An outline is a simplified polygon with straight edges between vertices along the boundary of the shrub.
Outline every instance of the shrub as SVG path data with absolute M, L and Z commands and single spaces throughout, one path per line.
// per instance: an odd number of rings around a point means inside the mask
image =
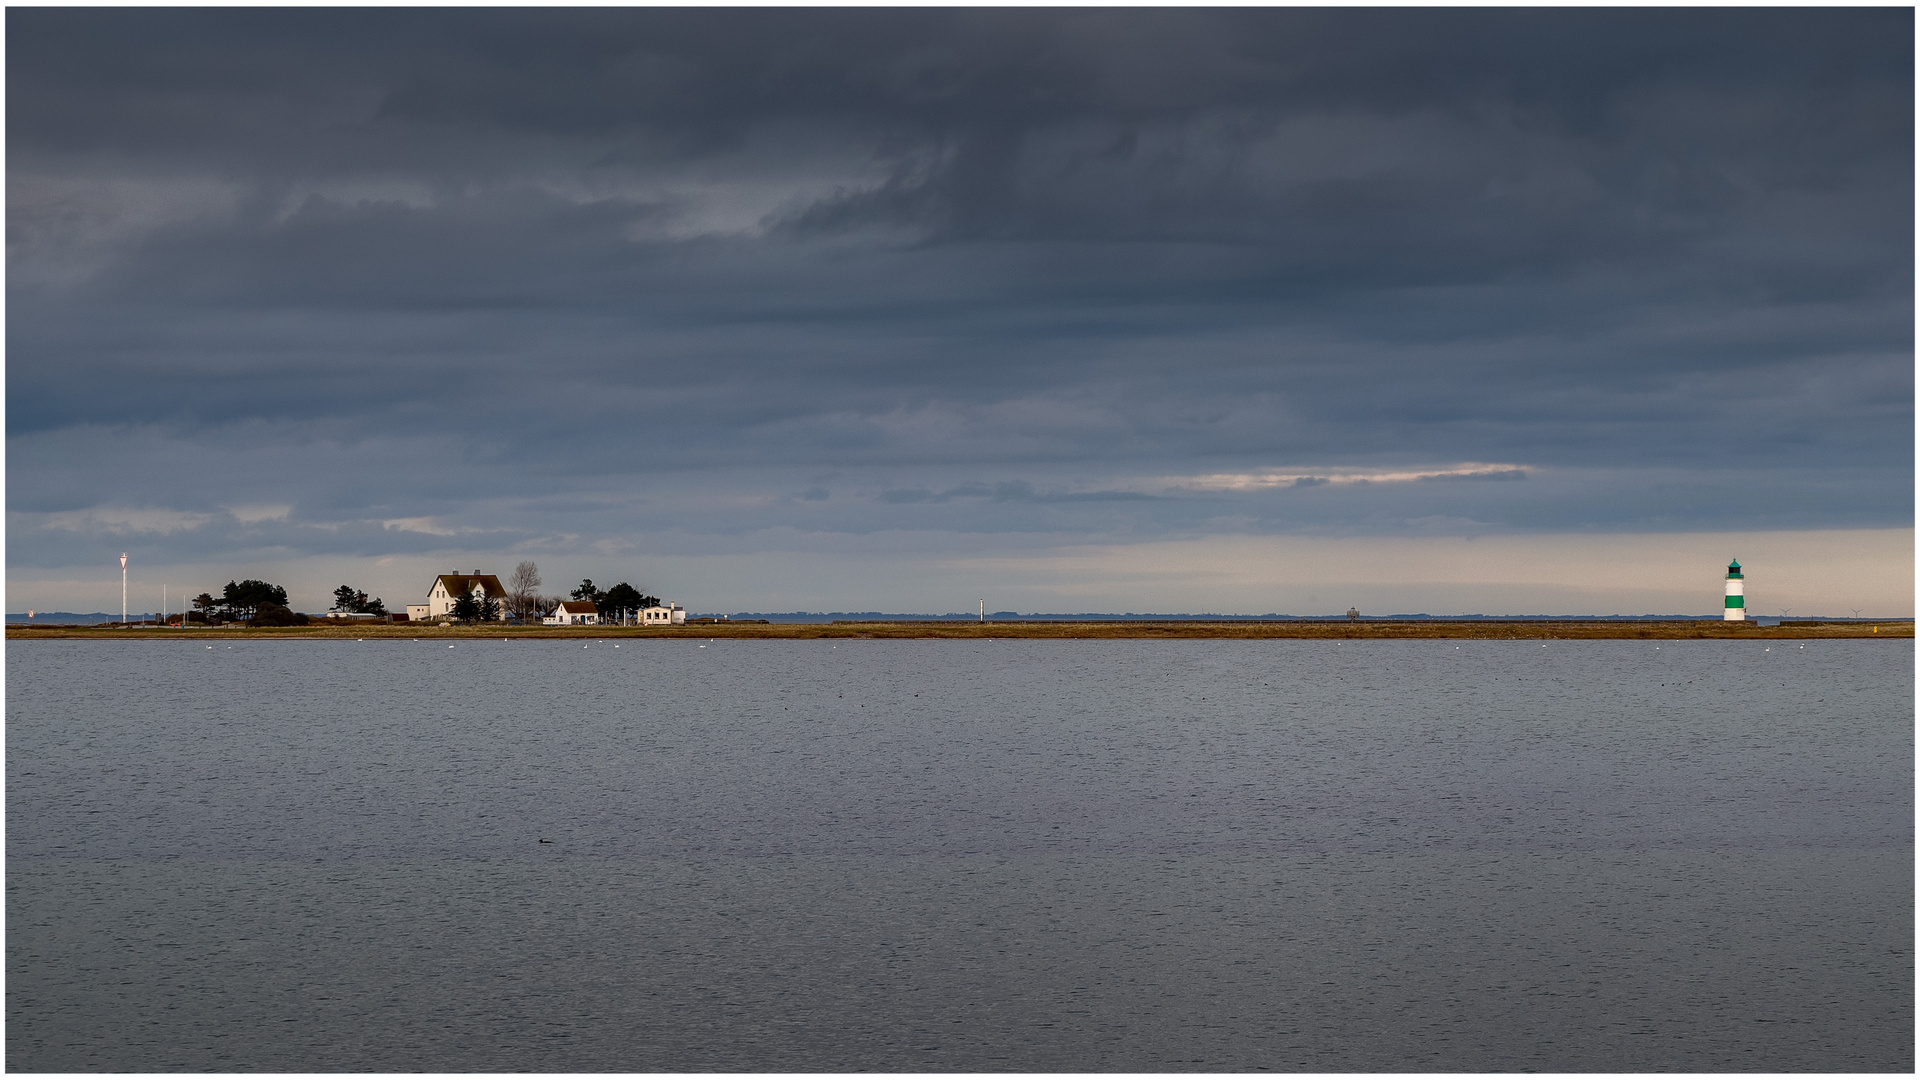
M 267 602 L 258 606 L 253 617 L 247 620 L 247 625 L 256 627 L 263 626 L 305 626 L 310 621 L 306 615 L 294 612 L 285 607 L 275 603 Z

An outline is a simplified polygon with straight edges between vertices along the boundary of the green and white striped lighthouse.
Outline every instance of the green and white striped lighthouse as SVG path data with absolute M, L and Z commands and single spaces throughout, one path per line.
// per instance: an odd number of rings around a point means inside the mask
M 1744 577 L 1740 565 L 1736 559 L 1729 564 L 1726 579 L 1724 620 L 1729 621 L 1742 621 L 1746 619 L 1744 603 Z

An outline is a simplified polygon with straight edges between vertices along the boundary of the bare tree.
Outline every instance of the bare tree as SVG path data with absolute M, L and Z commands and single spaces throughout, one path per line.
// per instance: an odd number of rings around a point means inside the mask
M 529 561 L 522 561 L 516 566 L 507 583 L 507 608 L 509 616 L 523 621 L 540 615 L 541 598 L 536 593 L 542 583 L 536 563 Z

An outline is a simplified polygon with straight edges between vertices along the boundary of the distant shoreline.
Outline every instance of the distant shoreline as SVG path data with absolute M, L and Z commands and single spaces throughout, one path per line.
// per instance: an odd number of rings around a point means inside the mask
M 1367 620 L 1349 622 L 1324 620 L 1224 621 L 1181 620 L 1072 622 L 1004 620 L 979 623 L 943 622 L 730 623 L 692 624 L 673 627 L 526 627 L 389 624 L 271 628 L 99 628 L 81 625 L 6 625 L 9 641 L 72 639 L 162 640 L 197 639 L 247 640 L 582 639 L 740 639 L 744 640 L 895 639 L 1132 639 L 1136 640 L 1253 639 L 1417 640 L 1424 639 L 1521 640 L 1615 640 L 1913 638 L 1914 619 L 1859 623 L 1814 621 L 1775 626 L 1702 620 L 1660 622 L 1604 620 Z

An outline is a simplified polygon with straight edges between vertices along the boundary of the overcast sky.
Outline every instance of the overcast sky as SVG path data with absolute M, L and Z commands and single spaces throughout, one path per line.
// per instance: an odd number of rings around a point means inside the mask
M 338 583 L 418 603 L 434 573 L 538 562 L 555 593 L 583 576 L 638 584 L 701 611 L 809 610 L 1268 611 L 1715 612 L 1725 559 L 1742 557 L 1759 611 L 1913 613 L 1913 15 L 1911 9 L 1510 10 L 152 10 L 8 9 L 7 609 L 118 610 L 118 553 L 131 553 L 135 611 L 242 576 L 288 584 L 296 607 L 320 611 Z

